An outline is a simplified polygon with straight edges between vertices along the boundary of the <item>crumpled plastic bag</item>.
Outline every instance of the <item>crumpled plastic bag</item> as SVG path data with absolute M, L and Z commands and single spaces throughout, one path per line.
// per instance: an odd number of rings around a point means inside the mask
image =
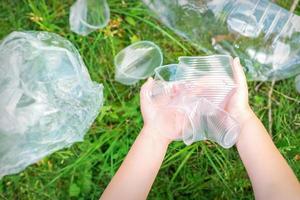
M 177 119 L 173 120 L 178 123 L 171 121 L 169 127 L 175 126 L 171 124 L 181 125 L 181 127 L 176 127 L 183 135 L 173 138 L 173 130 L 161 130 L 161 133 L 171 139 L 183 140 L 185 144 L 189 145 L 196 141 L 205 140 L 215 141 L 223 147 L 228 148 L 234 145 L 238 138 L 240 131 L 239 123 L 225 110 L 226 105 L 236 88 L 232 67 L 232 57 L 225 55 L 215 55 L 213 56 L 202 56 L 189 57 L 185 56 L 179 58 L 179 64 L 173 64 L 162 66 L 156 69 L 153 88 L 148 96 L 155 107 L 156 115 L 153 119 L 157 125 L 157 130 L 161 129 L 161 123 L 165 124 L 169 121 L 164 122 L 163 116 L 167 118 L 170 113 Z
M 228 0 L 142 0 L 152 11 L 157 17 L 161 21 L 179 35 L 185 38 L 195 45 L 201 50 L 209 54 L 213 54 L 217 52 L 223 54 L 228 54 L 234 57 L 239 56 L 247 74 L 249 80 L 256 80 L 261 81 L 285 79 L 300 74 L 300 17 L 286 10 L 267 0 L 260 0 L 256 1 L 246 0 L 242 1 Z
M 77 0 L 71 7 L 69 20 L 70 26 L 72 31 L 80 35 L 81 35 L 85 36 L 94 31 L 98 29 L 103 28 L 107 25 L 110 19 L 110 10 L 106 0 Z
M 78 52 L 72 44 L 67 40 L 54 33 L 29 31 L 31 32 L 13 32 L 3 39 L 0 44 L 0 149 L 0 178 L 5 175 L 18 173 L 29 165 L 36 162 L 45 156 L 55 151 L 69 146 L 75 142 L 82 141 L 85 134 L 98 114 L 103 102 L 103 85 L 92 82 L 85 65 Z

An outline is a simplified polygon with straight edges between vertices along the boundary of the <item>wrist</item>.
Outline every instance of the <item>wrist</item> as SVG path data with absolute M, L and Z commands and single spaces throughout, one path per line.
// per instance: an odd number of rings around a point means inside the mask
M 240 125 L 241 129 L 250 121 L 255 118 L 256 118 L 256 116 L 252 109 L 250 107 L 249 105 L 249 107 L 239 113 L 237 117 L 236 115 L 236 119 Z
M 152 126 L 146 125 L 144 125 L 140 134 L 146 137 L 150 140 L 157 144 L 164 145 L 168 146 L 171 142 L 172 140 L 162 135 L 161 134 L 157 129 Z

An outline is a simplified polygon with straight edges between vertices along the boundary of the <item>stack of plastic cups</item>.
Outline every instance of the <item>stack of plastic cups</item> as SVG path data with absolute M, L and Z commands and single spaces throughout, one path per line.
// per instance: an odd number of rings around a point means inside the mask
M 183 119 L 184 122 L 181 128 L 182 135 L 178 138 L 172 139 L 180 139 L 189 145 L 196 141 L 209 139 L 218 143 L 223 147 L 228 148 L 232 146 L 236 143 L 239 133 L 239 125 L 231 115 L 225 111 L 225 107 L 236 87 L 234 81 L 232 67 L 232 57 L 225 55 L 214 55 L 216 56 L 196 57 L 180 57 L 178 66 L 177 64 L 162 66 L 156 69 L 155 80 L 155 84 L 151 92 L 150 97 L 151 101 L 160 108 L 162 112 L 168 110 Z

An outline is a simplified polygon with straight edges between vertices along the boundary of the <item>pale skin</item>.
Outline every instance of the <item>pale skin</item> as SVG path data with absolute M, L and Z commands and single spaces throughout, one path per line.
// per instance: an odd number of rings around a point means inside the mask
M 300 199 L 300 185 L 294 173 L 276 147 L 263 125 L 251 109 L 248 103 L 248 89 L 246 79 L 242 67 L 239 62 L 239 59 L 235 59 L 233 63 L 233 68 L 235 81 L 238 86 L 237 90 L 230 99 L 229 103 L 226 106 L 226 111 L 236 118 L 241 127 L 241 132 L 236 147 L 251 181 L 254 193 L 256 199 L 289 200 Z M 179 123 L 172 113 L 164 113 L 165 118 L 160 118 L 161 126 L 160 130 L 156 129 L 157 125 L 153 123 L 155 108 L 150 106 L 151 104 L 146 94 L 152 87 L 154 81 L 150 78 L 143 86 L 141 92 L 141 108 L 144 121 L 144 126 L 125 159 L 100 198 L 102 200 L 114 200 L 118 199 L 131 200 L 139 200 L 146 199 L 165 156 L 168 146 L 175 136 L 181 135 L 179 126 L 170 126 L 170 124 Z M 173 131 L 171 137 L 167 137 L 161 130 Z

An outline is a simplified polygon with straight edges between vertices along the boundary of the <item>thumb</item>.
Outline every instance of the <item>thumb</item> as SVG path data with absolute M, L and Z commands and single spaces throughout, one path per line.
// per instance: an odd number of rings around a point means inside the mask
M 148 94 L 152 88 L 152 86 L 154 82 L 153 78 L 151 77 L 148 78 L 148 79 L 143 85 L 141 89 L 141 97 L 143 98 L 148 97 L 146 96 L 150 94 Z
M 237 57 L 236 57 L 233 62 L 233 67 L 234 79 L 236 83 L 239 86 L 237 87 L 247 88 L 247 82 L 245 74 L 243 70 L 243 68 L 241 64 L 240 63 L 240 59 Z

